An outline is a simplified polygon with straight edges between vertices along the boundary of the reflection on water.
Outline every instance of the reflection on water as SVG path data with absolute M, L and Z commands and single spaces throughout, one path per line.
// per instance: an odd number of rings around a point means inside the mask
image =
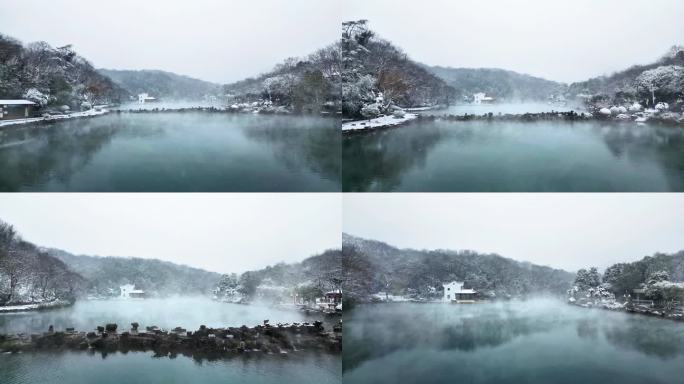
M 678 128 L 592 122 L 573 123 L 548 121 L 531 123 L 509 122 L 455 122 L 422 120 L 404 127 L 365 134 L 353 135 L 344 138 L 342 178 L 344 191 L 480 191 L 684 191 L 684 129 Z
M 600 383 L 604 382 L 637 383 L 676 383 L 684 372 L 684 326 L 677 322 L 596 309 L 592 310 L 570 306 L 559 301 L 539 299 L 534 301 L 467 305 L 431 304 L 397 304 L 360 306 L 345 314 L 345 328 L 343 354 L 345 381 L 357 383 L 450 383 L 457 382 L 480 383 Z
M 240 115 L 187 112 L 174 113 L 111 114 L 103 117 L 58 122 L 52 125 L 6 128 L 0 131 L 0 191 L 340 191 L 340 134 L 337 120 L 309 117 Z
M 44 311 L 34 311 L 0 315 L 0 333 L 27 333 L 47 331 L 49 325 L 54 325 L 55 329 L 62 330 L 71 326 L 79 330 L 93 330 L 96 326 L 108 323 L 116 323 L 127 330 L 132 322 L 138 322 L 142 327 L 155 325 L 167 329 L 171 329 L 178 326 L 192 330 L 198 329 L 201 324 L 210 327 L 238 327 L 245 325 L 252 327 L 260 324 L 267 319 L 272 323 L 298 322 L 324 320 L 319 316 L 307 316 L 296 310 L 284 309 L 263 305 L 243 305 L 216 302 L 204 297 L 180 297 L 169 299 L 77 301 L 74 306 Z
M 168 358 L 157 358 L 150 352 L 106 353 L 72 352 L 42 353 L 0 354 L 0 382 L 14 384 L 45 383 L 49 384 L 80 383 L 251 383 L 281 384 L 290 383 L 341 383 L 341 361 L 340 354 L 298 352 L 285 356 L 241 355 L 230 358 L 213 359 L 204 354 L 199 357 L 172 355 Z M 73 326 L 78 330 L 93 330 L 96 326 L 114 322 L 122 329 L 128 329 L 131 322 L 139 322 L 141 327 L 153 324 L 168 330 L 179 325 L 192 331 L 202 325 L 210 327 L 224 327 L 255 326 L 267 319 L 273 324 L 280 322 L 298 322 L 322 320 L 328 330 L 338 318 L 307 316 L 298 311 L 258 305 L 244 305 L 220 303 L 201 297 L 181 297 L 170 299 L 79 301 L 71 307 L 43 311 L 0 315 L 0 333 L 45 332 L 51 324 L 58 330 Z
M 46 353 L 6 355 L 0 355 L 0 370 L 3 384 L 27 384 L 31 383 L 52 384 L 76 384 L 97 383 L 101 384 L 144 383 L 149 384 L 190 383 L 207 384 L 211 383 L 280 384 L 336 384 L 341 382 L 341 360 L 339 356 L 326 354 L 287 356 L 240 356 L 230 359 L 222 359 L 213 361 L 197 360 L 182 356 L 171 358 L 153 358 L 151 353 L 132 352 L 103 355 L 97 354 L 67 352 L 54 354 Z

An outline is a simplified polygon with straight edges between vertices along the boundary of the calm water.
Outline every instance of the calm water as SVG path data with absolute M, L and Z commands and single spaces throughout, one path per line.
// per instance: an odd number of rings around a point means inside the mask
M 344 383 L 471 383 L 527 383 L 534 384 L 563 383 L 681 383 L 684 376 L 684 324 L 655 318 L 574 307 L 552 300 L 468 305 L 436 304 L 393 304 L 358 307 L 345 315 L 343 358 Z
M 41 332 L 47 331 L 49 325 L 53 325 L 58 331 L 71 326 L 79 330 L 93 330 L 96 326 L 114 322 L 125 329 L 130 328 L 130 323 L 138 322 L 141 327 L 154 325 L 167 329 L 179 326 L 192 330 L 198 329 L 201 324 L 210 327 L 238 327 L 243 325 L 254 326 L 261 324 L 267 318 L 271 323 L 284 322 L 298 322 L 319 320 L 319 317 L 307 317 L 302 312 L 263 305 L 244 305 L 215 302 L 205 297 L 183 297 L 170 299 L 118 300 L 77 301 L 73 306 L 51 310 L 4 314 L 0 314 L 0 333 Z
M 71 353 L 27 353 L 14 355 L 0 354 L 0 382 L 15 384 L 42 383 L 165 383 L 298 383 L 340 383 L 342 361 L 339 355 L 325 354 L 292 353 L 286 357 L 278 356 L 264 356 L 238 357 L 213 361 L 195 359 L 179 355 L 175 358 L 155 358 L 152 353 L 117 353 L 107 354 Z M 51 323 L 58 331 L 68 327 L 75 327 L 80 330 L 89 330 L 109 322 L 115 322 L 125 329 L 129 328 L 131 322 L 138 321 L 141 326 L 156 325 L 167 329 L 179 326 L 194 330 L 203 324 L 211 327 L 252 326 L 260 324 L 267 318 L 272 323 L 314 321 L 319 317 L 306 317 L 300 312 L 264 306 L 219 303 L 200 297 L 192 298 L 92 301 L 79 301 L 74 306 L 53 310 L 0 315 L 0 333 L 35 332 L 44 332 Z M 327 318 L 328 323 L 336 320 Z
M 341 360 L 339 355 L 303 355 L 247 357 L 238 357 L 213 361 L 204 360 L 200 361 L 179 355 L 175 358 L 156 358 L 150 353 L 114 353 L 105 356 L 83 352 L 51 354 L 45 353 L 32 354 L 0 355 L 0 368 L 1 382 L 5 384 L 89 384 L 93 383 L 104 384 L 158 384 L 189 383 L 206 384 L 210 383 L 279 384 L 332 384 L 341 382 Z
M 483 115 L 488 113 L 499 114 L 513 114 L 538 113 L 556 111 L 560 112 L 574 110 L 580 112 L 581 108 L 578 106 L 564 106 L 550 105 L 546 103 L 532 102 L 526 102 L 522 103 L 506 103 L 484 104 L 462 104 L 451 106 L 448 108 L 423 111 L 420 114 L 427 115 L 461 115 L 468 114 Z
M 593 122 L 572 123 L 566 122 L 455 122 L 422 120 L 403 127 L 344 137 L 342 178 L 344 191 L 472 191 L 479 192 L 502 191 L 555 191 L 564 192 L 587 191 L 684 191 L 684 129 L 676 128 Z
M 340 191 L 340 140 L 339 123 L 334 119 L 311 117 L 217 114 L 189 112 L 178 113 L 111 114 L 93 119 L 81 119 L 31 127 L 3 128 L 0 132 L 0 191 Z

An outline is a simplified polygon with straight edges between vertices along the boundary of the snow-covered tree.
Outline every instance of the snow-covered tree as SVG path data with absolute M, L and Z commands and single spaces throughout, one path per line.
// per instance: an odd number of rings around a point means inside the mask
M 654 69 L 643 71 L 635 80 L 635 85 L 640 92 L 647 91 L 653 107 L 658 99 L 670 100 L 671 98 L 682 97 L 684 90 L 684 67 L 680 66 L 670 65 L 668 66 L 660 66 Z

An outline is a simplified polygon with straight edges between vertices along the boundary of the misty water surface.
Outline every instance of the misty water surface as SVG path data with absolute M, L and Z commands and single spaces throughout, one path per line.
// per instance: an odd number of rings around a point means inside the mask
M 678 128 L 595 122 L 536 122 L 532 123 L 510 122 L 456 122 L 419 120 L 406 126 L 343 137 L 343 191 L 362 191 L 453 192 L 466 191 L 479 192 L 502 191 L 539 192 L 680 191 L 684 189 L 684 129 Z
M 338 121 L 330 118 L 189 112 L 173 113 L 114 113 L 96 118 L 75 120 L 28 127 L 5 127 L 0 133 L 0 191 L 272 191 L 340 191 L 340 134 Z
M 197 360 L 180 355 L 174 358 L 156 358 L 150 353 L 130 352 L 126 354 L 116 353 L 106 355 L 68 352 L 55 354 L 46 353 L 0 354 L 0 372 L 2 372 L 2 382 L 8 384 L 84 384 L 88 383 L 109 384 L 137 383 L 156 384 L 186 383 L 219 384 L 233 383 L 256 384 L 332 384 L 341 382 L 341 360 L 339 355 L 319 354 L 303 354 L 295 356 L 241 356 L 213 361 Z
M 129 329 L 132 322 L 138 322 L 142 327 L 155 325 L 168 330 L 180 326 L 189 330 L 197 330 L 201 324 L 210 327 L 238 327 L 245 325 L 250 327 L 262 324 L 267 318 L 271 323 L 284 322 L 298 322 L 324 320 L 319 316 L 307 316 L 299 311 L 258 304 L 245 305 L 216 302 L 204 297 L 180 297 L 164 299 L 125 300 L 114 299 L 110 300 L 79 300 L 73 306 L 43 311 L 31 311 L 18 313 L 0 314 L 0 333 L 32 333 L 45 332 L 51 324 L 58 330 L 63 330 L 69 326 L 81 331 L 95 330 L 96 326 L 108 323 L 117 323 L 121 329 Z
M 458 104 L 446 108 L 423 111 L 419 112 L 423 115 L 462 115 L 467 114 L 482 115 L 490 113 L 497 114 L 514 114 L 537 113 L 556 111 L 561 112 L 574 110 L 581 113 L 581 107 L 574 105 L 561 106 L 538 102 L 521 102 L 519 103 L 504 103 L 482 104 Z
M 684 375 L 684 324 L 673 321 L 595 309 L 578 308 L 550 298 L 523 302 L 483 303 L 470 305 L 405 303 L 361 306 L 345 313 L 345 321 L 343 353 L 344 381 L 352 383 L 493 383 L 529 383 L 533 384 L 560 383 L 678 383 Z

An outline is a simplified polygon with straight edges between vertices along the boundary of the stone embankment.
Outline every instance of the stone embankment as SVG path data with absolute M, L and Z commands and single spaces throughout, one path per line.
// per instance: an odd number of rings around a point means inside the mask
M 63 331 L 56 331 L 51 325 L 46 332 L 39 334 L 0 335 L 0 352 L 76 351 L 85 350 L 104 352 L 152 351 L 158 356 L 172 356 L 179 354 L 196 357 L 228 357 L 232 355 L 248 353 L 255 354 L 275 354 L 284 355 L 302 351 L 313 352 L 340 353 L 342 346 L 341 322 L 334 326 L 332 330 L 326 330 L 321 322 L 270 325 L 266 320 L 264 324 L 255 327 L 223 328 L 211 328 L 204 326 L 195 331 L 188 331 L 180 326 L 168 331 L 155 326 L 146 327 L 144 331 L 139 329 L 138 323 L 132 323 L 130 330 L 120 331 L 117 324 L 108 324 L 101 326 L 90 332 L 80 332 L 68 327 Z

